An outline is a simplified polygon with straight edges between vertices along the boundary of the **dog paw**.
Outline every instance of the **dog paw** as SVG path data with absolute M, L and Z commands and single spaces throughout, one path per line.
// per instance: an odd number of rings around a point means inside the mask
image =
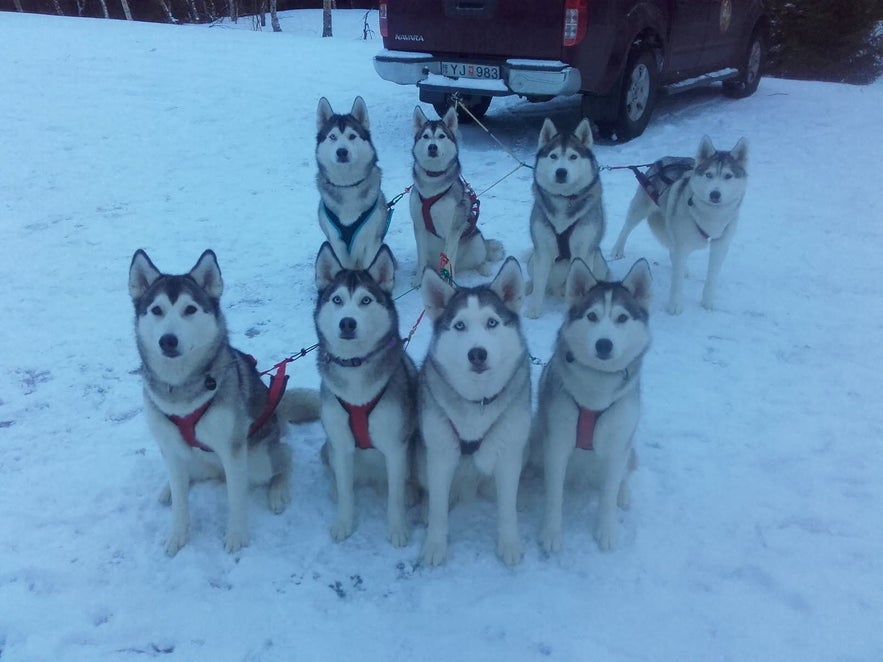
M 561 530 L 552 530 L 547 528 L 542 532 L 541 540 L 543 548 L 547 553 L 551 553 L 560 551 L 562 542 L 562 537 Z
M 610 551 L 615 547 L 616 541 L 616 525 L 599 523 L 596 527 L 594 533 L 594 537 L 601 551 Z
M 681 302 L 669 302 L 665 310 L 671 315 L 678 315 L 682 313 L 683 308 Z
M 612 260 L 617 260 L 625 258 L 624 247 L 615 246 L 614 247 L 610 256 Z
M 477 268 L 477 271 L 483 276 L 490 276 L 493 272 L 492 268 L 491 263 L 486 261 L 481 263 Z
M 447 543 L 443 540 L 433 540 L 427 539 L 423 547 L 421 554 L 421 558 L 423 563 L 430 566 L 438 566 L 444 563 L 446 559 L 447 549 Z
M 276 476 L 271 481 L 268 490 L 268 505 L 271 511 L 276 514 L 282 513 L 287 507 L 291 500 L 289 487 L 287 479 Z
M 354 524 L 352 520 L 339 520 L 341 519 L 335 521 L 330 530 L 331 537 L 336 542 L 341 542 L 350 536 L 354 529 Z
M 419 287 L 422 283 L 422 271 L 418 270 L 418 272 L 412 277 L 411 282 L 411 287 Z
M 486 241 L 486 249 L 487 259 L 492 262 L 500 261 L 505 255 L 505 251 L 503 245 L 499 240 L 490 239 Z
M 624 510 L 629 510 L 631 503 L 631 497 L 630 490 L 627 483 L 623 482 L 618 490 L 617 503 L 618 507 Z
M 703 295 L 701 302 L 701 305 L 707 310 L 714 310 L 714 297 L 710 295 Z
M 224 545 L 225 550 L 229 553 L 232 554 L 239 552 L 242 548 L 247 547 L 249 543 L 248 535 L 245 531 L 235 530 L 228 530 L 225 536 Z
M 526 307 L 524 312 L 525 316 L 532 319 L 536 319 L 540 317 L 542 312 L 541 305 L 538 305 L 530 301 Z
M 166 540 L 165 549 L 166 554 L 170 557 L 172 557 L 176 555 L 178 551 L 186 545 L 188 541 L 188 534 L 186 530 L 182 531 L 173 531 Z
M 517 565 L 522 561 L 523 553 L 520 542 L 516 539 L 512 540 L 499 540 L 497 547 L 497 555 L 505 565 L 511 567 Z
M 158 502 L 163 505 L 167 506 L 171 505 L 172 501 L 170 485 L 167 482 L 162 489 L 158 497 Z
M 398 548 L 407 546 L 410 537 L 408 528 L 405 522 L 401 521 L 393 524 L 391 523 L 388 530 L 388 539 L 393 546 Z

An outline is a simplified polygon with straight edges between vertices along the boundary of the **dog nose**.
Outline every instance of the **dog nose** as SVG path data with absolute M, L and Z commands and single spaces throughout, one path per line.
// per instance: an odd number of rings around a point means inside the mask
M 565 168 L 560 168 L 555 171 L 556 181 L 562 183 L 567 182 L 568 172 Z
M 709 195 L 710 199 L 713 203 L 717 203 L 720 202 L 721 197 L 721 193 L 717 190 L 713 190 Z
M 162 351 L 166 353 L 174 352 L 177 348 L 178 344 L 178 340 L 176 336 L 172 334 L 165 334 L 160 337 L 159 341 L 159 345 Z
M 595 348 L 597 356 L 602 359 L 606 359 L 610 357 L 613 349 L 613 342 L 607 338 L 601 338 L 595 343 Z
M 467 356 L 470 363 L 475 366 L 483 366 L 487 359 L 487 352 L 485 348 L 481 347 L 474 347 L 468 351 Z
M 357 323 L 355 319 L 350 317 L 346 317 L 340 320 L 339 325 L 340 330 L 345 333 L 354 333 L 357 327 Z
M 438 146 L 433 143 L 427 146 L 429 147 L 427 148 L 429 156 L 433 156 L 431 157 L 437 156 L 438 152 Z
M 336 154 L 338 161 L 342 162 L 346 162 L 348 159 L 348 150 L 345 148 L 339 148 L 336 150 Z

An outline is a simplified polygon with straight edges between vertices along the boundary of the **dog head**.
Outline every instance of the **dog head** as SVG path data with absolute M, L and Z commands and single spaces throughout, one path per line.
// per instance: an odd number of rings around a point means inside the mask
M 524 285 L 521 270 L 517 260 L 509 256 L 490 285 L 455 289 L 430 268 L 424 269 L 422 291 L 426 312 L 435 325 L 429 355 L 458 393 L 470 400 L 479 400 L 492 397 L 503 389 L 524 357 L 526 346 L 520 325 L 519 312 L 524 296 Z
M 418 105 L 414 110 L 413 119 L 414 140 L 413 153 L 414 159 L 418 166 L 429 173 L 446 171 L 458 158 L 457 132 L 458 128 L 458 120 L 455 108 L 451 107 L 441 120 L 429 120 Z
M 327 99 L 323 97 L 319 100 L 317 112 L 317 135 L 316 158 L 320 170 L 332 184 L 340 186 L 353 185 L 366 177 L 368 172 L 377 162 L 376 152 L 370 136 L 367 108 L 362 97 L 356 96 L 350 114 L 343 115 L 334 113 Z
M 316 262 L 316 282 L 318 296 L 314 317 L 317 334 L 330 353 L 342 359 L 349 359 L 367 355 L 389 336 L 398 333 L 398 318 L 391 295 L 394 285 L 395 261 L 390 250 L 384 243 L 367 270 L 353 270 L 343 268 L 329 243 L 325 242 L 320 249 Z
M 624 369 L 645 351 L 650 341 L 648 318 L 651 293 L 651 276 L 648 262 L 643 259 L 637 261 L 622 281 L 605 281 L 596 279 L 587 265 L 581 259 L 575 259 L 571 264 L 565 287 L 565 296 L 568 312 L 559 336 L 568 348 L 566 359 L 605 372 L 616 372 Z
M 700 144 L 690 182 L 694 201 L 700 201 L 708 205 L 724 207 L 740 204 L 747 185 L 747 142 L 745 138 L 740 139 L 731 151 L 719 151 L 715 149 L 709 137 L 705 135 Z
M 537 184 L 551 194 L 567 196 L 575 195 L 584 190 L 594 182 L 599 173 L 598 164 L 592 151 L 593 141 L 589 119 L 583 119 L 574 132 L 558 131 L 551 119 L 546 118 L 540 133 L 534 171 L 534 177 Z
M 190 369 L 207 358 L 226 337 L 226 329 L 219 305 L 223 282 L 214 252 L 207 249 L 188 273 L 183 275 L 162 274 L 154 265 L 144 250 L 139 249 L 133 256 L 129 273 L 129 292 L 135 308 L 136 335 L 142 358 L 163 380 L 174 384 L 187 375 Z

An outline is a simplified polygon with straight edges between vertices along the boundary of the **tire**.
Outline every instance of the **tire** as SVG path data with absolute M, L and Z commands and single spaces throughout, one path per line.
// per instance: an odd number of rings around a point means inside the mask
M 492 97 L 488 96 L 460 94 L 461 103 L 465 105 L 475 118 L 480 119 L 485 115 L 491 103 Z M 433 108 L 441 119 L 453 103 L 452 98 L 450 94 L 445 94 L 443 101 L 437 103 L 433 103 Z M 471 116 L 465 112 L 459 105 L 457 109 L 458 121 L 461 123 L 471 123 L 473 120 Z
M 632 139 L 642 134 L 649 122 L 655 103 L 658 80 L 657 60 L 651 51 L 643 49 L 633 51 L 629 57 L 624 71 L 614 127 L 619 141 L 624 142 Z
M 723 91 L 726 96 L 733 98 L 743 98 L 752 95 L 757 89 L 762 76 L 766 58 L 768 44 L 765 31 L 760 28 L 755 28 L 739 66 L 739 75 L 736 79 L 725 81 L 723 85 Z

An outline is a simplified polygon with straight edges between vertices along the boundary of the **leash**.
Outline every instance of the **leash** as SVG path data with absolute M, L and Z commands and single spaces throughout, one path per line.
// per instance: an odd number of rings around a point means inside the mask
M 453 279 L 452 269 L 449 269 L 450 261 L 446 254 L 443 252 L 440 253 L 439 274 L 451 287 L 458 287 Z M 417 330 L 425 315 L 426 309 L 424 308 L 420 313 L 408 334 L 403 340 L 403 349 L 407 347 Z M 396 298 L 398 298 L 406 294 L 420 288 L 417 285 Z

